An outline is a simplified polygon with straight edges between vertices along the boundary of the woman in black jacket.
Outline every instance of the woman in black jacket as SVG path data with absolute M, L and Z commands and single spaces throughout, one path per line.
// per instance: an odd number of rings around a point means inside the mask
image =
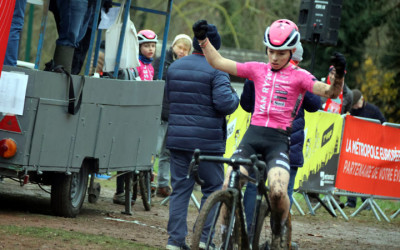
M 166 101 L 165 95 L 164 94 L 162 109 L 161 120 L 161 124 L 158 139 L 158 143 L 157 148 L 159 156 L 158 168 L 157 181 L 157 189 L 156 194 L 160 197 L 168 197 L 171 193 L 171 188 L 169 187 L 170 177 L 170 153 L 168 149 L 166 149 L 166 137 L 168 122 L 169 107 Z M 171 64 L 175 61 L 185 56 L 189 55 L 192 49 L 192 39 L 188 35 L 184 34 L 178 34 L 174 39 L 172 43 L 171 47 L 166 53 L 164 65 L 163 70 L 162 80 L 165 80 L 168 69 Z M 159 56 L 154 62 L 153 66 L 155 70 L 154 75 L 154 79 L 158 79 L 161 58 Z

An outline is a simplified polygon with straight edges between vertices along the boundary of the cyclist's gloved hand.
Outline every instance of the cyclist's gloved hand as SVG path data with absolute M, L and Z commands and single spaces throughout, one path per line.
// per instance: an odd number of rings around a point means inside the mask
M 208 24 L 206 20 L 199 20 L 193 25 L 192 29 L 194 33 L 194 36 L 199 40 L 203 40 L 207 37 L 206 33 L 207 35 L 208 28 Z
M 343 54 L 339 53 L 340 52 L 335 52 L 333 56 L 332 57 L 332 63 L 336 70 L 336 74 L 341 78 L 344 76 L 346 67 L 346 60 Z
M 105 0 L 102 6 L 104 9 L 105 13 L 108 13 L 109 9 L 112 8 L 112 0 Z

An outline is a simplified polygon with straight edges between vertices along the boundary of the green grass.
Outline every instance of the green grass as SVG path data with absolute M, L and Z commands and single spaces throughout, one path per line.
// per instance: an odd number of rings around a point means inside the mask
M 67 244 L 75 249 L 80 248 L 112 249 L 141 249 L 145 250 L 149 249 L 158 249 L 153 247 L 149 247 L 145 245 L 136 243 L 128 240 L 119 239 L 108 236 L 102 235 L 96 235 L 90 234 L 71 231 L 66 231 L 58 229 L 48 228 L 28 227 L 24 227 L 9 225 L 0 226 L 0 235 L 11 235 L 11 234 L 30 238 L 34 241 L 36 241 L 40 244 L 48 244 L 54 242 L 58 244 Z

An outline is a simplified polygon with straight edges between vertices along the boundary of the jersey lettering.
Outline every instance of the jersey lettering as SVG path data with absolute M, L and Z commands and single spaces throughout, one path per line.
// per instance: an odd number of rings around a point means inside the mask
M 269 63 L 248 62 L 246 63 L 237 63 L 238 76 L 251 79 L 254 81 L 255 93 L 255 109 L 251 121 L 252 125 L 282 129 L 286 130 L 286 129 L 291 127 L 293 119 L 292 114 L 296 104 L 297 97 L 307 91 L 313 92 L 312 91 L 315 79 L 310 73 L 304 70 L 297 70 L 291 65 L 277 72 L 273 72 Z

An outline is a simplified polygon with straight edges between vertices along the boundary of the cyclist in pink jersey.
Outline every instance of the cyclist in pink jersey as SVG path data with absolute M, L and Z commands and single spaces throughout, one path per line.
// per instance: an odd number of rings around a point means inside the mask
M 155 55 L 156 45 L 158 40 L 157 36 L 154 31 L 150 30 L 142 30 L 138 32 L 139 48 L 139 58 L 140 66 L 136 68 L 137 71 L 140 78 L 139 80 L 145 81 L 149 81 L 153 80 L 154 73 L 154 69 L 151 63 L 152 63 Z M 135 73 L 132 68 L 133 73 Z
M 288 249 L 290 244 L 285 236 L 287 229 L 285 225 L 288 217 L 290 204 L 287 189 L 290 175 L 289 152 L 289 138 L 291 131 L 291 125 L 297 111 L 295 107 L 298 97 L 308 91 L 323 97 L 336 98 L 342 90 L 346 61 L 343 55 L 339 53 L 335 53 L 332 60 L 336 73 L 331 85 L 319 81 L 307 71 L 299 68 L 289 63 L 292 56 L 296 49 L 296 45 L 300 42 L 300 36 L 297 26 L 291 20 L 281 19 L 274 22 L 266 29 L 264 37 L 269 63 L 259 62 L 251 62 L 241 63 L 222 57 L 209 41 L 206 35 L 208 26 L 206 20 L 199 20 L 193 26 L 194 33 L 207 60 L 212 67 L 236 76 L 253 79 L 255 88 L 255 107 L 251 123 L 233 157 L 247 158 L 253 154 L 261 154 L 268 166 L 268 184 L 270 189 L 269 196 L 271 203 L 271 222 L 272 236 L 271 249 Z M 228 167 L 223 187 L 227 186 L 231 169 Z M 241 167 L 241 172 L 245 174 L 251 174 L 252 169 Z

